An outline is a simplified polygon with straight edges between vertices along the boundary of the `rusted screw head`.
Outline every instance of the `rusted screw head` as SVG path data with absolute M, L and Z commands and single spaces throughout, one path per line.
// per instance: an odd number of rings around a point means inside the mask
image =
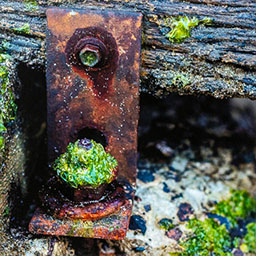
M 82 70 L 92 71 L 94 72 L 106 67 L 109 63 L 109 59 L 111 59 L 113 55 L 113 51 L 109 43 L 105 38 L 101 38 L 90 36 L 85 36 L 80 39 L 75 36 L 71 37 L 67 44 L 65 51 L 69 63 L 77 67 Z M 82 36 L 79 32 L 78 37 Z M 111 51 L 112 55 L 109 55 Z
M 101 53 L 98 47 L 93 45 L 87 45 L 80 51 L 79 56 L 81 61 L 83 65 L 90 67 L 93 67 L 99 63 L 101 59 Z

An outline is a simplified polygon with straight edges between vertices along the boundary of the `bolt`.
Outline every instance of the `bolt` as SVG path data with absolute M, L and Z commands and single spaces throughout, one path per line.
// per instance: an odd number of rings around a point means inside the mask
M 86 138 L 82 139 L 80 139 L 78 144 L 79 146 L 80 147 L 84 148 L 88 151 L 89 150 L 93 147 L 93 145 L 91 141 L 92 140 L 90 140 Z
M 100 62 L 101 58 L 101 53 L 99 47 L 98 47 L 94 45 L 87 44 L 80 52 L 79 55 L 79 57 L 83 65 L 90 67 L 94 67 L 95 66 Z
M 104 42 L 97 38 L 91 37 L 86 37 L 81 39 L 76 43 L 76 44 L 73 50 L 73 53 L 75 57 L 75 62 L 80 65 L 84 66 L 90 69 L 96 70 L 100 68 L 106 64 L 107 63 L 108 55 L 108 51 Z

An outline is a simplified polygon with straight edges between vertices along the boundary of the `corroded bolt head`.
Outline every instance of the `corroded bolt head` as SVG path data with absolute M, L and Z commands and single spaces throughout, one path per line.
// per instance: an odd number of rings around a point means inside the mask
M 101 53 L 99 47 L 96 47 L 98 46 L 88 44 L 80 51 L 79 56 L 80 59 L 83 65 L 90 67 L 94 67 L 95 66 L 100 62 L 101 58 Z
M 84 148 L 88 151 L 89 150 L 93 147 L 93 145 L 91 141 L 91 140 L 84 138 L 86 139 L 80 139 L 78 144 L 79 146 Z

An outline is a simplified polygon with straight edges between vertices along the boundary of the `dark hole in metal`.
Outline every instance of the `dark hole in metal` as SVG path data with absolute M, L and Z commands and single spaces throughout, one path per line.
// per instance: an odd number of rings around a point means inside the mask
M 84 128 L 78 132 L 76 136 L 75 141 L 78 139 L 82 139 L 86 138 L 88 139 L 92 139 L 98 143 L 100 143 L 105 148 L 108 144 L 107 139 L 103 133 L 97 129 L 93 128 L 86 127 Z

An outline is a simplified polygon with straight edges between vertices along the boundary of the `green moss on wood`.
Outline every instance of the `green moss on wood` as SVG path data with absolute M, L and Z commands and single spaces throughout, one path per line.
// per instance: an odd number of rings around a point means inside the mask
M 39 8 L 38 4 L 36 0 L 24 0 L 25 8 L 26 11 L 33 12 L 38 10 Z
M 3 213 L 3 217 L 8 217 L 10 214 L 10 209 L 8 205 L 5 207 L 5 209 Z
M 100 185 L 106 183 L 110 183 L 114 179 L 115 175 L 115 169 L 117 166 L 117 161 L 110 154 L 106 153 L 102 145 L 92 140 L 86 140 L 86 146 L 81 145 L 81 140 L 79 140 L 74 143 L 70 143 L 67 148 L 66 152 L 56 159 L 53 167 L 59 177 L 66 182 L 73 188 L 77 188 L 80 186 L 98 187 Z
M 30 31 L 30 25 L 27 23 L 22 26 L 17 28 L 13 28 L 12 30 L 17 33 L 22 34 L 28 34 Z
M 3 40 L 1 44 L 0 45 L 0 53 L 2 53 L 2 54 L 6 52 L 6 50 L 7 52 L 10 46 L 10 44 L 7 40 Z
M 191 82 L 188 76 L 184 74 L 179 72 L 180 73 L 176 73 L 173 77 L 171 86 L 180 87 L 185 87 L 191 83 Z
M 0 152 L 3 152 L 5 144 L 5 141 L 4 136 L 7 132 L 7 127 L 10 122 L 14 119 L 15 119 L 16 111 L 17 107 L 14 101 L 14 95 L 12 89 L 9 84 L 10 83 L 9 78 L 9 68 L 7 65 L 8 60 L 11 59 L 9 55 L 3 52 L 1 53 L 0 51 Z M 1 50 L 5 49 L 2 45 Z
M 164 25 L 172 29 L 165 35 L 172 43 L 180 43 L 184 41 L 187 38 L 191 37 L 191 29 L 196 27 L 200 24 L 209 24 L 211 23 L 211 19 L 207 18 L 200 20 L 198 18 L 194 17 L 190 18 L 186 16 L 185 17 L 181 16 L 177 16 L 179 17 L 172 17 L 165 19 L 165 23 Z

